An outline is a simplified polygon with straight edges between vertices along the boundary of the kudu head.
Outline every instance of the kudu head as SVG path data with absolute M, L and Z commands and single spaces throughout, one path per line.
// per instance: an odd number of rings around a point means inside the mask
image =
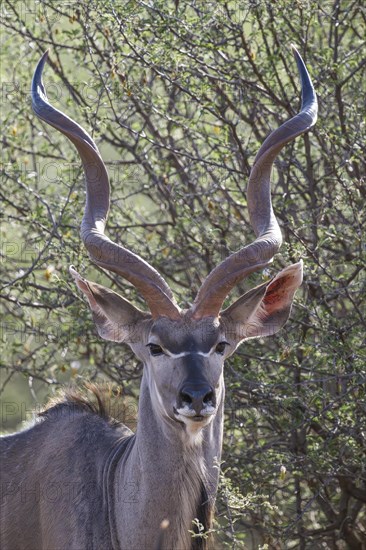
M 107 171 L 94 141 L 78 124 L 49 104 L 42 81 L 42 71 L 47 58 L 46 52 L 37 66 L 32 83 L 32 100 L 33 108 L 38 117 L 66 135 L 76 146 L 82 161 L 86 179 L 86 205 L 81 227 L 81 236 L 93 262 L 103 268 L 117 273 L 134 285 L 146 302 L 150 312 L 142 311 L 114 291 L 82 278 L 72 266 L 70 271 L 80 289 L 87 297 L 100 337 L 109 340 L 128 343 L 145 366 L 151 398 L 155 411 L 172 425 L 191 434 L 199 432 L 215 415 L 223 394 L 223 363 L 245 339 L 273 335 L 283 326 L 289 315 L 294 294 L 302 281 L 302 261 L 282 270 L 272 279 L 247 292 L 226 309 L 222 310 L 223 302 L 235 285 L 253 272 L 269 265 L 282 244 L 281 232 L 272 208 L 270 186 L 270 176 L 273 162 L 284 145 L 306 131 L 315 123 L 317 115 L 317 100 L 308 72 L 298 52 L 294 49 L 302 85 L 302 106 L 300 112 L 269 135 L 258 152 L 249 179 L 247 198 L 251 223 L 256 235 L 256 239 L 228 257 L 209 274 L 202 284 L 192 306 L 187 310 L 180 309 L 166 281 L 153 267 L 140 257 L 122 246 L 111 241 L 104 233 L 109 210 L 110 192 Z

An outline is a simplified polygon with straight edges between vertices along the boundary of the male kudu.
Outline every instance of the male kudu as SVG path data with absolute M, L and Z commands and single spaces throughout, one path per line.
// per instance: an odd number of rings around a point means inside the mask
M 198 518 L 206 530 L 210 529 L 218 481 L 218 472 L 222 443 L 224 395 L 223 363 L 245 339 L 275 334 L 288 319 L 293 297 L 302 280 L 302 262 L 297 263 L 282 270 L 271 280 L 247 292 L 226 309 L 221 310 L 224 300 L 233 287 L 247 275 L 268 265 L 281 245 L 281 232 L 272 208 L 270 192 L 270 174 L 274 160 L 284 145 L 309 129 L 317 119 L 317 100 L 309 75 L 299 53 L 294 50 L 302 84 L 302 111 L 285 123 L 265 140 L 257 155 L 250 175 L 247 194 L 249 214 L 257 239 L 223 261 L 204 280 L 193 304 L 188 310 L 180 310 L 167 283 L 154 268 L 134 253 L 108 239 L 104 233 L 109 207 L 109 184 L 106 169 L 94 141 L 79 125 L 49 104 L 41 78 L 47 54 L 39 61 L 32 83 L 33 108 L 38 117 L 66 135 L 76 146 L 83 164 L 86 183 L 86 205 L 80 234 L 93 261 L 99 266 L 117 273 L 132 283 L 145 299 L 150 312 L 140 310 L 115 292 L 84 279 L 71 267 L 70 272 L 89 303 L 100 336 L 108 340 L 127 343 L 144 365 L 140 394 L 138 426 L 135 435 L 122 425 L 96 412 L 84 401 L 71 398 L 47 410 L 30 429 L 2 438 L 2 526 L 1 549 L 6 550 L 155 549 L 183 550 L 208 547 L 205 539 L 191 537 L 192 520 Z M 170 523 L 161 539 L 161 523 L 167 519 Z

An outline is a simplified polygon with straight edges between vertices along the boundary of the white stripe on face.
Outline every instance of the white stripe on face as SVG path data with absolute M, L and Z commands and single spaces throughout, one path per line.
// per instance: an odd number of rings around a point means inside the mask
M 171 357 L 176 359 L 190 355 L 194 355 L 194 354 L 203 356 L 204 357 L 209 357 L 211 354 L 213 349 L 212 347 L 210 351 L 206 353 L 201 351 L 190 351 L 178 353 L 177 354 L 173 353 L 168 350 L 164 349 L 164 353 L 165 352 Z

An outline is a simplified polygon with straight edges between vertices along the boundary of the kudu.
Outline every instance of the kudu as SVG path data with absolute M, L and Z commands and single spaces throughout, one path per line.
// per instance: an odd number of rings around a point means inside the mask
M 105 339 L 128 344 L 144 366 L 140 394 L 137 433 L 92 410 L 85 401 L 69 399 L 45 410 L 33 427 L 2 439 L 2 550 L 157 549 L 182 550 L 208 547 L 204 537 L 191 537 L 192 522 L 196 517 L 209 531 L 217 489 L 223 430 L 224 386 L 223 363 L 245 339 L 273 335 L 283 326 L 289 315 L 294 294 L 302 281 L 302 261 L 282 270 L 272 279 L 247 292 L 226 309 L 221 310 L 224 300 L 236 284 L 251 273 L 268 266 L 281 244 L 281 232 L 272 208 L 270 189 L 270 174 L 274 160 L 284 145 L 312 127 L 317 118 L 317 100 L 308 72 L 298 52 L 294 50 L 302 84 L 302 110 L 267 137 L 256 156 L 249 180 L 247 196 L 249 212 L 256 239 L 230 256 L 214 269 L 203 282 L 191 308 L 180 310 L 166 281 L 154 268 L 137 255 L 107 238 L 104 233 L 109 207 L 109 184 L 106 169 L 95 142 L 78 124 L 49 104 L 42 81 L 42 71 L 47 58 L 45 53 L 35 71 L 32 84 L 33 108 L 38 117 L 66 135 L 76 147 L 83 163 L 86 183 L 86 205 L 81 227 L 81 236 L 93 262 L 122 276 L 135 286 L 147 303 L 150 312 L 140 310 L 115 292 L 82 278 L 72 266 L 70 272 L 89 303 L 100 336 Z M 170 523 L 161 538 L 161 523 Z

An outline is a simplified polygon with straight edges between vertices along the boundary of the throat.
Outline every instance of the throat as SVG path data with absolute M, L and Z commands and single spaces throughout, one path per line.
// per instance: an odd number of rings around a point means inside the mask
M 143 513 L 144 523 L 149 522 L 155 537 L 160 531 L 161 543 L 159 548 L 166 550 L 174 548 L 181 550 L 203 549 L 208 547 L 205 538 L 192 536 L 197 530 L 193 521 L 197 518 L 206 532 L 210 527 L 210 512 L 213 502 L 210 487 L 212 483 L 212 473 L 207 471 L 207 458 L 212 454 L 206 450 L 215 439 L 211 432 L 213 426 L 195 430 L 191 433 L 187 430 L 188 426 L 182 424 L 173 419 L 169 422 L 161 417 L 151 401 L 151 394 L 143 379 L 139 404 L 139 417 L 132 463 L 134 467 L 129 476 L 128 481 L 139 472 L 137 482 L 140 489 L 139 496 L 139 514 Z M 168 520 L 169 526 L 163 530 L 159 529 L 163 520 Z M 212 453 L 217 456 L 216 448 Z M 196 424 L 190 423 L 194 429 Z M 210 433 L 203 433 L 210 429 Z
M 192 549 L 207 548 L 204 543 L 205 539 L 200 537 L 192 537 L 192 532 L 197 533 L 198 529 L 193 521 L 197 519 L 199 523 L 203 525 L 204 531 L 209 530 L 209 506 L 207 492 L 205 487 L 206 479 L 206 473 L 202 453 L 196 448 L 183 457 L 180 467 L 176 471 L 172 485 L 175 495 L 176 509 L 171 511 L 170 517 L 168 517 L 170 527 L 166 534 L 166 540 L 164 540 L 164 549 L 178 548 L 177 541 L 181 541 L 179 548 L 190 550 Z

